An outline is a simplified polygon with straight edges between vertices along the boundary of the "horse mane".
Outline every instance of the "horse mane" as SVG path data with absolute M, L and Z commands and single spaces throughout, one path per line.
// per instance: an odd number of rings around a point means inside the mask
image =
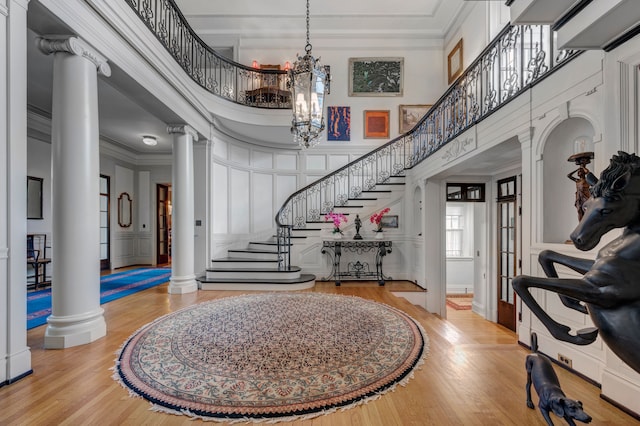
M 610 164 L 601 174 L 599 181 L 589 189 L 593 198 L 602 197 L 606 199 L 616 199 L 620 197 L 622 190 L 613 188 L 613 183 L 621 176 L 627 173 L 634 174 L 640 167 L 640 158 L 634 154 L 629 154 L 622 151 L 618 151 L 618 155 L 614 155 L 610 160 Z

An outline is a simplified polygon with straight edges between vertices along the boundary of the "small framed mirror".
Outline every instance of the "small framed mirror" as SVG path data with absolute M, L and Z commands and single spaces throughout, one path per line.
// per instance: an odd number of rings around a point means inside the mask
M 27 176 L 27 219 L 43 219 L 43 178 L 39 178 L 30 176 Z
M 119 195 L 118 200 L 118 223 L 120 227 L 126 228 L 131 226 L 132 222 L 132 201 L 130 195 L 126 192 L 124 192 Z

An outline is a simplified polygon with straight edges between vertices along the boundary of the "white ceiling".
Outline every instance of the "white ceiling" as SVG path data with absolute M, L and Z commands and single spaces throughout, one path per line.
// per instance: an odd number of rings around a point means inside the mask
M 463 6 L 465 0 L 404 0 L 400 1 L 378 0 L 310 0 L 310 24 L 313 38 L 369 37 L 374 36 L 397 37 L 402 36 L 442 38 L 451 25 Z M 207 42 L 213 46 L 224 45 L 224 41 L 235 37 L 246 41 L 252 39 L 291 39 L 299 43 L 300 38 L 304 36 L 306 30 L 305 25 L 306 6 L 304 0 L 265 0 L 261 1 L 249 0 L 175 0 L 179 7 L 196 32 Z

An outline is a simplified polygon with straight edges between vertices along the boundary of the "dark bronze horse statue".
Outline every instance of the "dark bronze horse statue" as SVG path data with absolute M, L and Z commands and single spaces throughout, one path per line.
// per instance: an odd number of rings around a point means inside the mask
M 577 227 L 571 234 L 571 239 L 577 248 L 584 251 L 594 248 L 605 233 L 616 228 L 624 228 L 622 235 L 607 244 L 598 252 L 595 261 L 563 255 L 549 250 L 540 253 L 539 261 L 548 278 L 519 276 L 514 279 L 513 287 L 516 292 L 556 339 L 579 345 L 588 345 L 596 340 L 598 333 L 613 352 L 636 372 L 640 373 L 640 156 L 619 152 L 611 158 L 609 167 L 603 171 L 599 181 L 592 173 L 587 177 L 591 187 L 591 197 L 584 205 L 585 212 Z M 553 320 L 541 307 L 529 292 L 530 286 L 558 293 L 565 306 L 590 315 L 595 327 L 570 333 L 571 328 Z M 584 274 L 582 278 L 560 279 L 557 274 L 555 264 L 563 265 L 579 273 Z

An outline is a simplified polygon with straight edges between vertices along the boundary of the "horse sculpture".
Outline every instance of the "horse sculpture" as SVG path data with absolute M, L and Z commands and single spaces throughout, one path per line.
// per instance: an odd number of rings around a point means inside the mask
M 517 276 L 512 283 L 516 292 L 556 339 L 579 345 L 586 345 L 594 342 L 599 334 L 611 350 L 636 372 L 640 373 L 640 157 L 620 151 L 611 158 L 609 167 L 603 171 L 599 180 L 591 173 L 586 177 L 590 185 L 591 198 L 584 204 L 585 213 L 570 237 L 576 247 L 584 251 L 594 248 L 604 234 L 615 228 L 624 228 L 622 235 L 607 244 L 598 252 L 595 261 L 565 255 L 548 250 L 539 253 L 539 261 L 548 278 L 528 276 Z M 574 335 L 570 332 L 571 328 L 555 321 L 543 310 L 529 291 L 530 287 L 539 288 L 557 293 L 565 306 L 589 315 L 596 327 L 577 331 Z M 555 264 L 563 265 L 585 275 L 581 278 L 560 279 L 557 274 Z

